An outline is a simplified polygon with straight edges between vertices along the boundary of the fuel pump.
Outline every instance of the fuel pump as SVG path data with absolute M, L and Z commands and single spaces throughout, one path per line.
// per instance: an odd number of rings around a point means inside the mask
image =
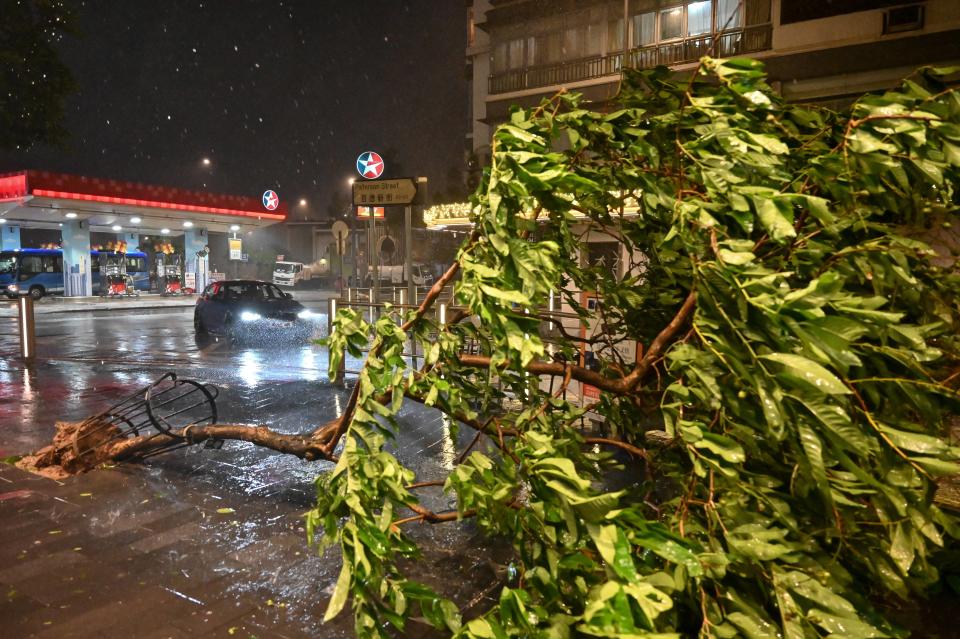
M 133 279 L 126 271 L 127 261 L 125 253 L 121 252 L 100 252 L 101 291 L 108 297 L 127 296 L 140 296 L 134 285 Z
M 158 277 L 160 278 L 161 295 L 166 296 L 176 296 L 184 294 L 182 256 L 174 254 L 157 254 Z

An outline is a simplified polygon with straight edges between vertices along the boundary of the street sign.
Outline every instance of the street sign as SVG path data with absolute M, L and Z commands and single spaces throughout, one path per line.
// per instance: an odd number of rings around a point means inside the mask
M 385 167 L 382 157 L 374 151 L 368 151 L 361 154 L 357 160 L 357 171 L 364 179 L 377 179 L 382 175 Z
M 264 192 L 262 198 L 263 206 L 268 210 L 272 211 L 277 209 L 279 205 L 279 196 L 274 190 L 268 190 Z
M 238 238 L 228 238 L 229 250 L 229 260 L 242 260 L 242 239 Z
M 345 254 L 346 243 L 346 239 L 349 234 L 349 228 L 345 222 L 337 220 L 332 226 L 331 230 L 336 240 L 336 253 L 341 256 Z
M 401 178 L 397 179 L 385 180 L 373 182 L 353 182 L 353 204 L 357 206 L 403 206 L 410 205 L 415 199 L 417 195 L 417 182 L 412 178 Z

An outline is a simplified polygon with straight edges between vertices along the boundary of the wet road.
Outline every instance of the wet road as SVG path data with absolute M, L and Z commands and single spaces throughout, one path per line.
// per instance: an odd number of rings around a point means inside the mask
M 143 465 L 102 471 L 66 483 L 64 490 L 80 491 L 92 481 L 103 485 L 97 490 L 111 496 L 104 504 L 63 497 L 81 503 L 80 511 L 55 523 L 94 540 L 82 547 L 97 548 L 96 540 L 113 535 L 111 528 L 156 506 L 166 524 L 155 530 L 148 522 L 143 529 L 152 536 L 172 535 L 142 568 L 150 583 L 191 601 L 245 601 L 250 612 L 230 627 L 259 636 L 317 636 L 323 609 L 340 566 L 334 550 L 319 558 L 306 546 L 300 515 L 313 504 L 313 479 L 329 465 L 307 462 L 229 441 L 222 450 L 188 449 L 153 458 Z M 16 321 L 0 318 L 0 457 L 32 451 L 50 441 L 56 420 L 76 420 L 100 410 L 168 371 L 218 385 L 220 421 L 266 424 L 281 432 L 304 433 L 340 414 L 349 390 L 329 383 L 325 349 L 309 343 L 272 340 L 236 348 L 223 342 L 198 343 L 193 334 L 192 309 L 154 311 L 119 311 L 37 316 L 37 362 L 28 368 L 19 362 Z M 496 578 L 490 554 L 467 524 L 447 526 L 417 526 L 413 534 L 423 542 L 427 557 L 412 574 L 465 603 Z M 399 420 L 403 430 L 393 452 L 417 472 L 418 481 L 444 478 L 463 442 L 453 442 L 438 412 L 414 404 L 405 406 Z M 31 516 L 41 512 L 26 502 L 0 500 L 0 515 Z M 438 491 L 424 496 L 427 506 L 446 508 L 453 503 Z M 171 619 L 169 636 L 194 636 L 196 632 Z M 324 627 L 323 636 L 349 636 L 343 619 L 335 628 Z M 18 573 L 6 578 L 0 567 L 0 584 L 14 584 Z M 318 317 L 317 337 L 325 330 L 326 316 Z M 22 605 L 51 606 L 39 598 Z M 276 614 L 275 602 L 284 602 L 283 615 Z M 85 636 L 113 636 L 102 629 Z M 0 622 L 8 620 L 0 599 Z M 230 516 L 216 515 L 223 509 L 233 509 Z M 25 637 L 33 633 L 32 626 L 22 628 Z M 182 514 L 168 522 L 170 512 Z

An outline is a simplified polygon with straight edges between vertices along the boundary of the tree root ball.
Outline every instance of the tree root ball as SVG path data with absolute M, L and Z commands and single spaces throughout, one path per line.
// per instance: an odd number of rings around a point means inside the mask
M 25 456 L 16 463 L 19 468 L 55 479 L 62 479 L 69 476 L 86 472 L 111 459 L 112 444 L 119 431 L 115 426 L 91 420 L 81 422 L 56 422 L 56 431 L 52 444 L 41 449 L 32 455 Z

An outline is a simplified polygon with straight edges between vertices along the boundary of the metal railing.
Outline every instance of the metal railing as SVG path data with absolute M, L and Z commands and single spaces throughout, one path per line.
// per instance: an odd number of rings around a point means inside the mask
M 376 300 L 381 303 L 389 303 L 395 306 L 410 304 L 416 305 L 420 303 L 431 289 L 431 286 L 419 286 L 414 289 L 415 298 L 407 301 L 407 286 L 391 286 L 389 287 L 381 287 L 375 291 L 370 287 L 354 287 L 344 288 L 341 294 L 341 300 L 348 303 L 353 302 L 371 302 L 376 291 Z M 449 285 L 441 292 L 437 302 L 452 303 L 453 295 L 453 285 Z
M 768 23 L 635 48 L 628 52 L 627 63 L 629 67 L 640 68 L 695 62 L 705 55 L 728 57 L 767 50 L 772 47 L 772 25 Z M 555 64 L 529 67 L 492 74 L 488 81 L 489 94 L 496 94 L 533 88 L 560 85 L 619 73 L 622 67 L 623 52 L 616 52 L 608 55 L 585 58 Z

